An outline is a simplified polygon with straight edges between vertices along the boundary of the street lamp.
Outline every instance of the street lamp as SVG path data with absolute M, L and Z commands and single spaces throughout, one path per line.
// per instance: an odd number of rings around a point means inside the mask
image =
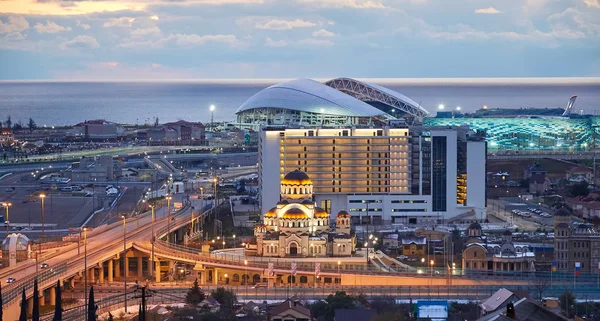
M 338 271 L 338 275 L 340 286 L 341 284 L 341 275 L 340 270 L 341 262 L 339 259 L 337 263 Z
M 170 240 L 170 234 L 171 212 L 171 207 L 170 203 L 172 199 L 172 196 L 167 194 L 166 199 L 168 203 L 168 226 L 167 241 L 169 244 Z
M 1 204 L 5 207 L 6 215 L 5 222 L 6 228 L 6 232 L 8 238 L 9 230 L 9 207 L 12 206 L 12 203 L 8 202 L 5 202 Z
M 212 104 L 210 105 L 211 117 L 211 131 L 214 131 L 214 112 L 216 108 L 214 104 Z
M 40 194 L 39 196 L 41 199 L 41 213 L 42 225 L 42 229 L 39 247 L 39 254 L 41 257 L 41 250 L 44 237 L 44 223 L 45 211 L 44 200 L 46 196 L 45 194 Z
M 236 236 L 234 233 L 232 237 L 233 237 L 233 248 L 237 247 L 236 246 L 236 241 L 235 243 Z
M 244 260 L 245 272 L 245 274 L 242 279 L 244 280 L 244 282 L 246 289 L 246 298 L 248 295 L 248 262 L 247 260 Z
M 127 313 L 127 267 L 126 246 L 126 216 L 122 215 L 124 231 L 123 234 L 123 260 L 124 258 L 123 266 L 124 286 L 124 305 L 125 313 Z
M 430 282 L 432 286 L 433 269 L 434 264 L 434 260 L 430 260 Z
M 87 227 L 83 227 L 84 237 L 84 295 L 85 297 L 84 302 L 87 302 L 87 278 L 88 280 L 87 271 Z M 88 321 L 88 305 L 89 304 L 85 303 L 85 320 Z
M 217 186 L 218 178 L 215 177 L 213 180 L 214 186 L 214 196 L 213 207 L 214 209 L 217 205 Z
M 222 241 L 223 249 L 225 248 L 225 242 L 226 244 L 225 240 Z
M 439 104 L 438 107 L 439 110 L 443 110 L 445 106 L 443 105 L 445 104 Z

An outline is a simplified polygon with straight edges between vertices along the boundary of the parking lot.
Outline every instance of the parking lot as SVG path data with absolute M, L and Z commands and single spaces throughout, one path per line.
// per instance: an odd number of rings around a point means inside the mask
M 554 211 L 546 207 L 539 205 L 528 204 L 520 202 L 519 203 L 502 200 L 488 200 L 488 210 L 493 215 L 507 222 L 517 226 L 520 230 L 535 230 L 539 228 L 551 229 L 553 225 L 553 215 Z

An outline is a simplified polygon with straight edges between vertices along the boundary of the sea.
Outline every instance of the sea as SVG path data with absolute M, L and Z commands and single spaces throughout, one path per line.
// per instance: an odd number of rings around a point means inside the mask
M 144 124 L 153 123 L 157 117 L 160 123 L 181 120 L 210 122 L 211 114 L 208 106 L 215 105 L 214 118 L 216 122 L 236 120 L 235 112 L 244 101 L 261 90 L 281 80 L 240 81 L 230 80 L 224 81 L 184 80 L 178 81 L 85 81 L 76 82 L 58 81 L 0 81 L 0 121 L 4 122 L 9 115 L 13 123 L 21 121 L 25 125 L 31 117 L 38 126 L 59 126 L 76 124 L 87 120 L 102 119 L 127 124 Z M 409 81 L 405 79 L 386 79 L 372 81 L 403 94 L 420 104 L 434 115 L 440 104 L 444 104 L 446 111 L 460 107 L 462 112 L 473 112 L 485 105 L 489 108 L 564 108 L 570 96 L 578 95 L 574 111 L 592 114 L 600 113 L 600 81 L 571 82 L 567 81 L 488 81 Z

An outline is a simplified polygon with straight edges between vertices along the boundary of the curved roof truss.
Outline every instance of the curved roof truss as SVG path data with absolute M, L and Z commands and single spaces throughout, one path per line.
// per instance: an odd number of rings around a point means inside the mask
M 338 90 L 339 90 L 360 100 L 365 101 L 376 101 L 391 106 L 411 115 L 422 118 L 429 114 L 423 107 L 406 97 L 391 90 L 386 90 L 382 87 L 365 83 L 349 78 L 337 78 L 328 81 L 324 84 Z

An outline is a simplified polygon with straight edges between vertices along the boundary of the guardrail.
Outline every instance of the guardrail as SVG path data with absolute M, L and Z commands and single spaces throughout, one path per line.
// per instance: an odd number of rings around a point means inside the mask
M 62 277 L 67 270 L 67 264 L 63 263 L 52 268 L 45 269 L 38 273 L 38 275 L 29 276 L 23 280 L 17 280 L 13 283 L 13 287 L 9 290 L 4 292 L 2 296 L 3 300 L 3 304 L 7 305 L 10 304 L 18 298 L 20 298 L 21 293 L 24 287 L 27 294 L 28 293 L 33 291 L 34 280 L 37 276 L 38 282 L 38 286 L 40 289 L 44 289 L 45 282 L 49 281 L 56 282 L 57 278 Z

